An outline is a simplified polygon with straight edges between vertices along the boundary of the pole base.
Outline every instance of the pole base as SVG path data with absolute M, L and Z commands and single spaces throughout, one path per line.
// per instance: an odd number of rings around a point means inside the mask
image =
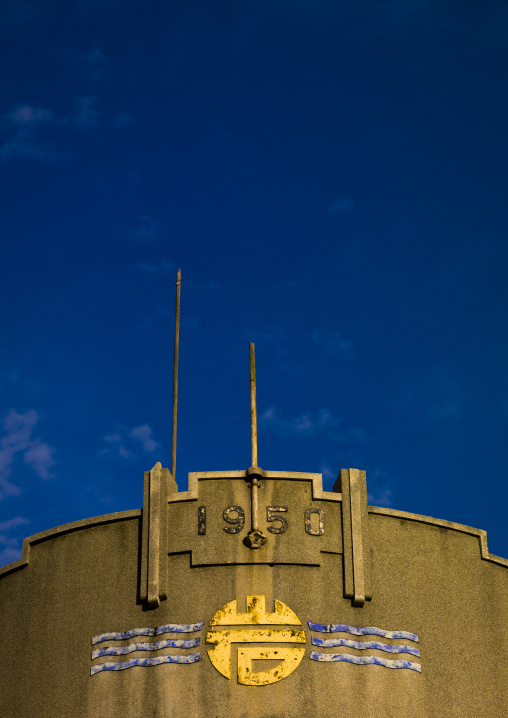
M 251 549 L 258 549 L 262 547 L 266 543 L 267 539 L 263 532 L 258 529 L 251 529 L 246 536 L 243 541 L 246 546 Z

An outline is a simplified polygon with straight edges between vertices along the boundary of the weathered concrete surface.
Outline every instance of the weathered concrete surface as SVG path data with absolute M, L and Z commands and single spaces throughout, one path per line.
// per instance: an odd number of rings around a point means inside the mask
M 282 535 L 270 534 L 267 527 L 282 524 L 265 520 L 261 527 L 269 539 L 266 548 L 249 551 L 241 541 L 248 529 L 248 486 L 240 481 L 203 480 L 199 482 L 199 494 L 184 501 L 171 496 L 168 511 L 167 599 L 150 611 L 139 598 L 142 532 L 140 512 L 129 512 L 108 522 L 108 517 L 40 538 L 31 545 L 28 565 L 0 575 L 0 628 L 4 647 L 0 655 L 1 715 L 5 718 L 179 717 L 214 718 L 294 718 L 312 715 L 320 718 L 413 717 L 505 718 L 508 704 L 508 562 L 489 556 L 483 532 L 408 514 L 370 507 L 368 515 L 368 546 L 363 547 L 370 557 L 372 600 L 357 608 L 344 595 L 341 499 L 312 498 L 311 483 L 300 480 L 283 479 L 262 481 L 259 498 L 261 514 L 266 519 L 266 505 L 287 507 L 288 530 Z M 233 644 L 231 680 L 218 673 L 208 657 L 205 636 L 213 616 L 224 604 L 237 599 L 238 611 L 245 612 L 247 596 L 266 597 L 266 609 L 273 612 L 275 598 L 296 613 L 306 637 L 304 658 L 290 675 L 271 685 L 240 685 L 236 678 L 238 644 Z M 201 632 L 182 634 L 181 638 L 201 637 L 200 646 L 189 650 L 170 648 L 153 655 L 201 653 L 202 661 L 188 665 L 167 664 L 90 674 L 92 637 L 102 633 L 203 621 Z M 312 646 L 308 621 L 321 624 L 343 624 L 419 634 L 421 658 L 366 649 L 360 654 L 395 659 L 408 658 L 421 664 L 421 672 L 374 665 L 317 662 L 309 659 L 310 651 L 353 652 L 345 648 L 323 649 Z M 304 531 L 304 510 L 310 506 L 322 507 L 325 514 L 325 534 L 313 536 Z M 237 534 L 227 534 L 222 514 L 227 505 L 245 507 L 245 527 Z M 409 641 L 323 632 L 320 637 L 380 641 L 392 645 Z M 206 534 L 198 535 L 198 506 L 207 505 Z M 254 670 L 264 670 L 274 662 L 254 662 Z M 133 653 L 109 659 L 113 662 L 140 656 Z M 126 645 L 124 641 L 109 641 L 107 645 Z
M 231 564 L 247 563 L 320 564 L 322 551 L 342 554 L 341 503 L 336 494 L 329 493 L 326 502 L 313 500 L 311 481 L 263 480 L 259 489 L 260 515 L 260 527 L 269 540 L 261 549 L 251 550 L 244 545 L 243 540 L 250 527 L 250 488 L 244 477 L 236 479 L 206 479 L 199 482 L 199 505 L 206 506 L 206 534 L 199 535 L 197 531 L 197 510 L 195 501 L 171 503 L 171 513 L 168 523 L 168 553 L 192 551 L 192 565 Z M 326 523 L 328 528 L 322 536 L 309 535 L 305 528 L 305 513 L 308 508 L 326 506 Z M 239 524 L 226 524 L 223 519 L 223 508 L 238 506 L 244 510 L 245 520 L 244 528 L 236 535 L 223 530 L 239 528 Z M 280 522 L 268 522 L 266 507 L 285 507 L 289 510 L 280 514 L 288 523 L 287 529 L 281 534 L 271 534 L 270 528 L 280 528 Z

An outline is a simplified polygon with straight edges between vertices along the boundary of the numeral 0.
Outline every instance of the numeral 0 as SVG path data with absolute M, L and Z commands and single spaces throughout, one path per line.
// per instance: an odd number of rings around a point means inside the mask
M 305 530 L 307 534 L 311 535 L 320 536 L 324 534 L 325 530 L 325 516 L 324 512 L 321 508 L 315 507 L 309 507 L 305 512 L 304 520 L 305 524 Z M 313 527 L 311 516 L 315 514 L 318 518 L 317 522 L 318 526 Z
M 223 518 L 227 523 L 231 525 L 223 528 L 226 533 L 233 534 L 239 533 L 244 528 L 245 522 L 245 514 L 243 508 L 238 506 L 229 506 L 223 510 Z M 232 513 L 236 513 L 237 517 L 231 517 Z

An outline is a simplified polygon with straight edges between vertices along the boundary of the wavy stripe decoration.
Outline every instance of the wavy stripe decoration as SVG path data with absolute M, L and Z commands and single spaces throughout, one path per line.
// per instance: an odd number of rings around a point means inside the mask
M 124 670 L 136 666 L 146 667 L 150 666 L 154 666 L 167 663 L 190 664 L 201 661 L 201 653 L 184 655 L 169 655 L 151 658 L 138 658 L 123 662 L 106 662 L 93 666 L 90 673 L 94 675 L 100 672 L 107 671 L 115 671 Z
M 164 640 L 152 643 L 141 643 L 137 642 L 129 644 L 126 646 L 107 646 L 93 651 L 91 655 L 92 660 L 108 655 L 122 655 L 137 651 L 154 651 L 170 647 L 181 648 L 193 648 L 198 646 L 200 642 L 199 637 L 191 640 L 180 640 L 178 639 Z
M 339 638 L 327 639 L 323 639 L 312 637 L 312 645 L 323 647 L 344 647 L 363 650 L 368 649 L 374 649 L 394 654 L 401 653 L 405 653 L 420 657 L 420 653 L 419 649 L 410 646 L 402 645 L 392 645 L 376 642 L 378 641 L 364 641 L 362 642 Z
M 403 639 L 419 643 L 419 639 L 418 635 L 404 631 L 388 631 L 375 627 L 356 627 L 343 624 L 321 624 L 308 622 L 309 630 L 317 632 L 327 632 L 338 633 L 343 632 L 358 636 L 369 635 L 373 635 L 386 638 Z
M 110 640 L 123 640 L 140 636 L 154 636 L 169 633 L 187 633 L 196 632 L 202 630 L 204 622 L 188 624 L 168 624 L 153 628 L 138 628 L 132 629 L 126 632 L 116 632 L 100 634 L 92 638 L 92 644 L 95 644 Z
M 378 665 L 392 669 L 408 669 L 421 673 L 421 665 L 412 661 L 398 660 L 391 660 L 375 656 L 359 656 L 342 653 L 335 654 L 329 653 L 320 653 L 315 651 L 311 651 L 309 659 L 320 662 L 346 662 L 358 665 Z

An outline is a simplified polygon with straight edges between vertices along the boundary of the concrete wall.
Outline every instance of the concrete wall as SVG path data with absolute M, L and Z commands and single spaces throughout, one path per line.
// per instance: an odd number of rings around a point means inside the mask
M 149 608 L 142 597 L 148 558 L 144 559 L 150 529 L 146 504 L 143 541 L 142 511 L 132 511 L 60 527 L 25 541 L 24 558 L 4 570 L 0 578 L 0 626 L 3 650 L 0 655 L 1 714 L 4 718 L 37 717 L 58 718 L 103 716 L 133 718 L 194 716 L 202 718 L 289 718 L 313 715 L 355 717 L 408 716 L 505 717 L 508 703 L 508 561 L 489 556 L 484 533 L 478 530 L 372 506 L 364 514 L 362 553 L 372 599 L 357 607 L 346 592 L 343 501 L 346 493 L 322 493 L 316 475 L 268 476 L 260 485 L 261 528 L 269 538 L 262 550 L 250 550 L 242 543 L 249 526 L 250 489 L 242 472 L 229 472 L 237 477 L 212 474 L 194 477 L 189 494 L 172 494 L 161 503 L 167 524 L 160 541 L 167 583 L 157 608 Z M 236 599 L 238 613 L 247 615 L 247 596 L 265 596 L 267 614 L 274 614 L 276 599 L 294 613 L 302 625 L 269 624 L 270 617 L 232 626 L 237 631 L 260 629 L 268 639 L 283 630 L 303 631 L 305 643 L 232 643 L 232 678 L 224 677 L 209 659 L 206 635 L 233 620 L 235 613 L 223 612 L 225 623 L 209 625 L 218 609 Z M 245 685 L 237 681 L 238 650 L 254 646 L 270 650 L 278 646 L 305 649 L 301 662 L 285 677 L 267 685 Z M 91 651 L 106 646 L 124 646 L 134 641 L 195 640 L 201 641 L 195 648 L 171 648 L 90 659 Z M 149 656 L 190 656 L 199 653 L 201 660 L 90 673 L 92 667 L 107 661 L 116 663 Z M 92 645 L 92 637 L 105 633 L 204 622 L 200 631 L 111 639 Z M 364 650 L 344 646 L 329 648 L 311 645 L 311 638 L 407 645 L 422 655 L 388 653 L 374 647 Z M 422 670 L 309 659 L 312 651 L 326 655 L 341 653 L 390 661 L 408 660 Z M 419 641 L 384 636 L 310 630 L 308 622 L 325 626 L 338 624 L 418 634 Z M 308 507 L 323 508 L 326 530 L 320 535 L 305 532 L 305 512 Z M 223 529 L 239 526 L 224 521 L 223 512 L 229 505 L 245 508 L 245 528 L 233 535 Z M 281 522 L 266 522 L 266 506 L 285 506 L 288 526 L 282 535 L 270 533 L 268 527 L 281 527 Z M 279 661 L 253 661 L 252 670 L 262 675 Z M 198 506 L 206 506 L 206 533 L 198 533 Z

